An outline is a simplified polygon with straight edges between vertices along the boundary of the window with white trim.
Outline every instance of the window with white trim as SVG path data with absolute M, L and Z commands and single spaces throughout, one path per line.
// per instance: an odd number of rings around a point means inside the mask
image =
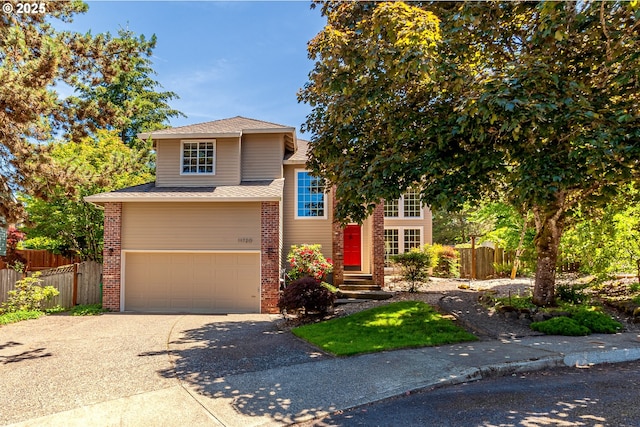
M 391 263 L 391 257 L 395 255 L 399 254 L 399 229 L 385 229 L 384 232 L 385 256 L 385 265 L 390 267 Z
M 410 189 L 397 200 L 385 201 L 384 206 L 384 214 L 385 218 L 398 218 L 423 219 L 423 210 L 420 198 L 420 193 L 416 190 Z
M 410 251 L 411 249 L 416 248 L 421 246 L 421 229 L 410 229 L 406 228 L 408 229 L 404 229 L 404 252 Z
M 308 171 L 300 170 L 296 170 L 295 175 L 296 204 L 295 209 L 295 218 L 311 218 L 326 219 L 327 217 L 325 186 L 322 178 L 312 176 Z
M 416 190 L 410 189 L 403 196 L 403 213 L 405 218 L 418 218 L 422 216 L 421 204 L 419 194 Z
M 406 252 L 414 248 L 420 248 L 423 244 L 423 227 L 385 227 L 384 232 L 385 254 L 385 265 L 390 266 L 392 262 L 390 260 L 391 256 Z
M 399 201 L 397 200 L 392 200 L 390 201 L 385 201 L 384 204 L 384 217 L 389 218 L 398 218 L 399 216 Z
M 181 174 L 215 174 L 215 161 L 216 143 L 214 139 L 213 141 L 182 141 L 182 159 Z

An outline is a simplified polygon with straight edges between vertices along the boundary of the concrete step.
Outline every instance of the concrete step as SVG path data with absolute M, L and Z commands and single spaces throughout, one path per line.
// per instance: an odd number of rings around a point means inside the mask
M 341 290 L 350 291 L 379 291 L 381 290 L 380 286 L 376 285 L 372 283 L 367 283 L 363 284 L 359 283 L 350 283 L 348 284 L 344 284 L 339 286 L 340 291 Z
M 393 293 L 387 292 L 381 290 L 377 291 L 354 291 L 342 290 L 342 287 L 338 292 L 338 299 L 344 299 L 371 300 L 385 300 L 393 297 Z

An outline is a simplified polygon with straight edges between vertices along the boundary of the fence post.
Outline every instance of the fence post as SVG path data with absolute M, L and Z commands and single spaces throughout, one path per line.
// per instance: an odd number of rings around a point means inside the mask
M 474 280 L 476 279 L 476 274 L 477 262 L 475 244 L 475 237 L 473 234 L 471 237 L 471 279 Z
M 73 266 L 73 280 L 72 301 L 72 306 L 76 307 L 77 303 L 78 283 L 78 263 L 74 263 Z

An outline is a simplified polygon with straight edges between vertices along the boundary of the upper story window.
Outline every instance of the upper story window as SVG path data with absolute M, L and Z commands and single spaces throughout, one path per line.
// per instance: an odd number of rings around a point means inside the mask
M 399 216 L 399 204 L 398 200 L 391 200 L 389 201 L 385 201 L 384 206 L 384 216 L 388 218 L 398 218 Z
M 322 178 L 311 176 L 308 171 L 300 170 L 296 170 L 295 174 L 296 204 L 295 218 L 316 218 L 327 219 L 325 186 Z
M 182 142 L 182 163 L 181 174 L 215 174 L 215 163 L 216 141 L 212 141 L 186 141 Z
M 385 218 L 402 218 L 421 219 L 423 216 L 423 211 L 420 199 L 420 195 L 418 191 L 409 188 L 398 200 L 385 201 L 384 206 L 384 214 Z
M 410 188 L 403 196 L 403 205 L 404 217 L 419 218 L 422 214 L 420 199 L 418 192 Z

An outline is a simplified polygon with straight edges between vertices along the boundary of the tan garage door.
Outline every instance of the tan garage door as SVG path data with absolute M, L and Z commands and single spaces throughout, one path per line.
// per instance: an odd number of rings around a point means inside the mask
M 132 252 L 125 255 L 124 308 L 127 311 L 181 313 L 256 313 L 260 311 L 260 253 L 144 253 Z

